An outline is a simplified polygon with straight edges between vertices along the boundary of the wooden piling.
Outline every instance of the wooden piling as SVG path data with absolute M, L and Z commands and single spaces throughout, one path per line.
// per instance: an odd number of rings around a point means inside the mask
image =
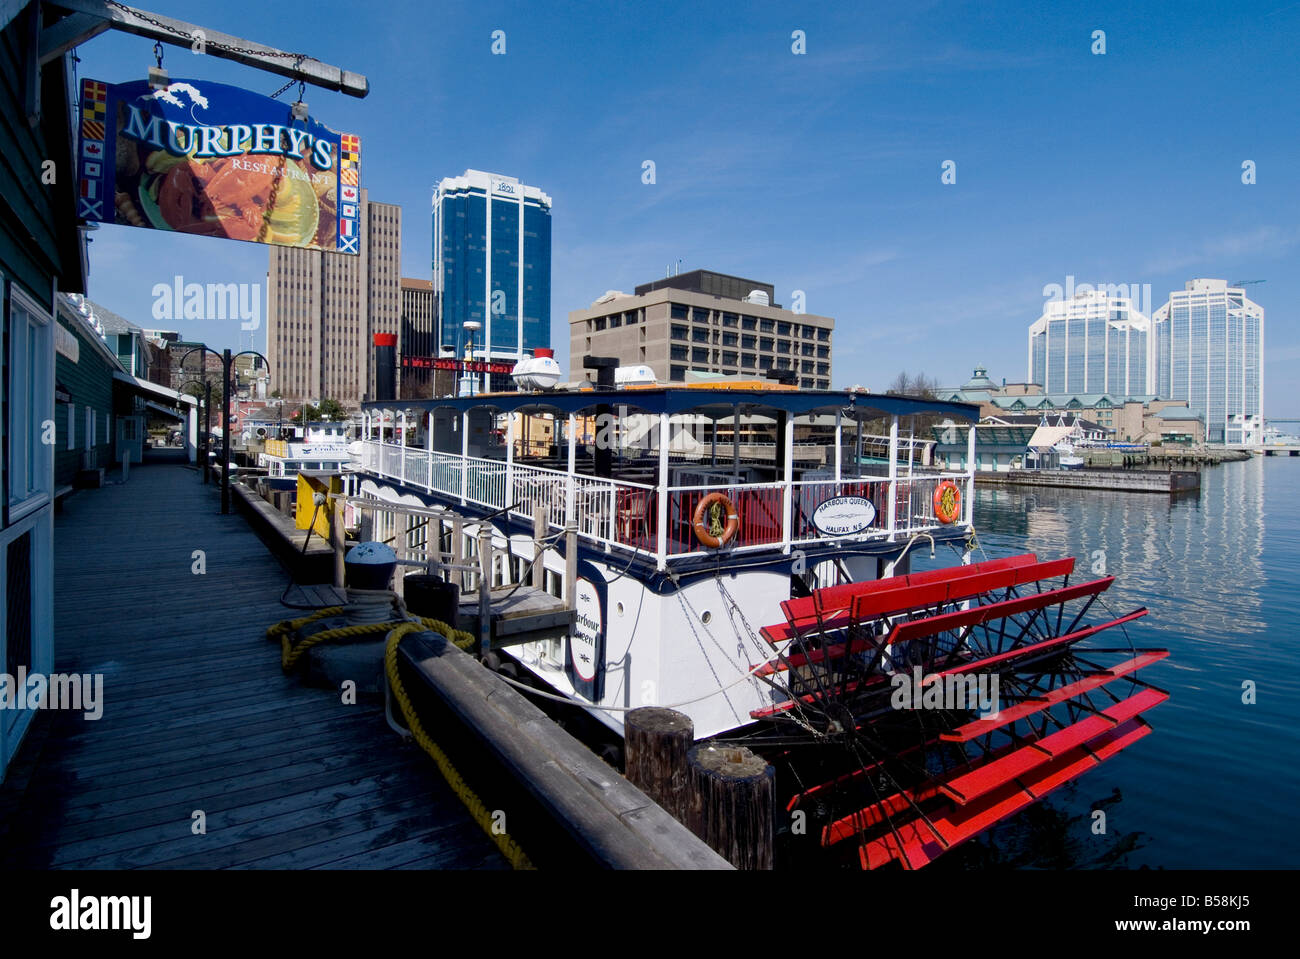
M 542 542 L 546 535 L 548 528 L 546 517 L 546 507 L 539 502 L 535 507 L 534 514 L 534 558 L 532 568 L 532 585 L 540 589 L 544 587 L 545 583 L 544 578 L 545 570 L 543 555 L 545 551 Z
M 341 496 L 332 497 L 333 502 L 332 519 L 330 526 L 330 535 L 331 543 L 334 548 L 334 586 L 341 589 L 345 586 L 345 542 L 344 500 Z
M 774 770 L 764 759 L 744 747 L 720 747 L 700 743 L 689 750 L 687 756 L 687 826 L 711 847 L 739 869 L 766 870 L 773 868 L 774 806 Z
M 632 710 L 625 715 L 625 776 L 680 822 L 686 823 L 688 807 L 687 755 L 694 742 L 693 721 L 683 713 L 660 707 L 643 707 Z
M 567 606 L 571 608 L 575 608 L 575 603 L 577 571 L 577 531 L 576 524 L 570 523 L 566 526 L 565 535 L 565 566 L 564 599 Z

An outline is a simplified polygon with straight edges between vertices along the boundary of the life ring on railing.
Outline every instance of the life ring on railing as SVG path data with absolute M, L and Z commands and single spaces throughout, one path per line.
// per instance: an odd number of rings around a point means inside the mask
M 951 524 L 957 520 L 961 512 L 961 492 L 957 484 L 950 480 L 944 480 L 937 485 L 933 497 L 933 508 L 938 519 L 944 524 Z
M 706 547 L 719 548 L 734 538 L 739 528 L 739 515 L 732 501 L 722 492 L 714 492 L 703 497 L 694 512 L 692 526 L 696 538 Z

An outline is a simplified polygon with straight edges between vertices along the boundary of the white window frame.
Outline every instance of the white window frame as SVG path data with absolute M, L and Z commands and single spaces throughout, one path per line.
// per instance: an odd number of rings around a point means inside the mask
M 42 444 L 36 455 L 35 465 L 29 462 L 31 437 L 43 434 L 43 423 L 54 420 L 54 367 L 53 316 L 12 282 L 9 286 L 8 323 L 10 337 L 8 361 L 9 376 L 7 436 L 10 466 L 8 471 L 10 522 L 15 522 L 51 501 L 53 485 L 53 444 Z M 40 362 L 33 372 L 36 382 L 29 383 L 29 356 L 34 354 Z

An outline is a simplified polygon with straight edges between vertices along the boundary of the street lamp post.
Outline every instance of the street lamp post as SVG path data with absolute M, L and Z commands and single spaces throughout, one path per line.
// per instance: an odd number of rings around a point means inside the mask
M 223 398 L 223 441 L 222 446 L 223 454 L 222 471 L 221 514 L 228 514 L 230 510 L 230 404 L 232 364 L 237 357 L 243 355 L 257 356 L 266 364 L 268 379 L 270 375 L 270 363 L 261 353 L 251 350 L 246 350 L 232 355 L 230 348 L 223 350 L 223 377 L 224 381 Z
M 467 358 L 468 366 L 462 378 L 469 382 L 469 396 L 476 395 L 476 378 L 472 369 L 474 333 L 482 328 L 482 323 L 475 320 L 468 320 L 462 325 L 469 337 L 468 341 Z M 461 388 L 458 383 L 458 393 Z

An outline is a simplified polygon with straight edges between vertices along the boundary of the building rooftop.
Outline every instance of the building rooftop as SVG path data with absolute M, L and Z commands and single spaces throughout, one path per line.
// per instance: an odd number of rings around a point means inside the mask
M 775 302 L 775 290 L 773 285 L 740 277 L 707 270 L 696 270 L 668 277 L 635 287 L 635 294 L 640 295 L 661 289 L 671 289 L 709 294 L 739 301 L 756 291 L 766 293 L 769 305 L 778 306 Z

